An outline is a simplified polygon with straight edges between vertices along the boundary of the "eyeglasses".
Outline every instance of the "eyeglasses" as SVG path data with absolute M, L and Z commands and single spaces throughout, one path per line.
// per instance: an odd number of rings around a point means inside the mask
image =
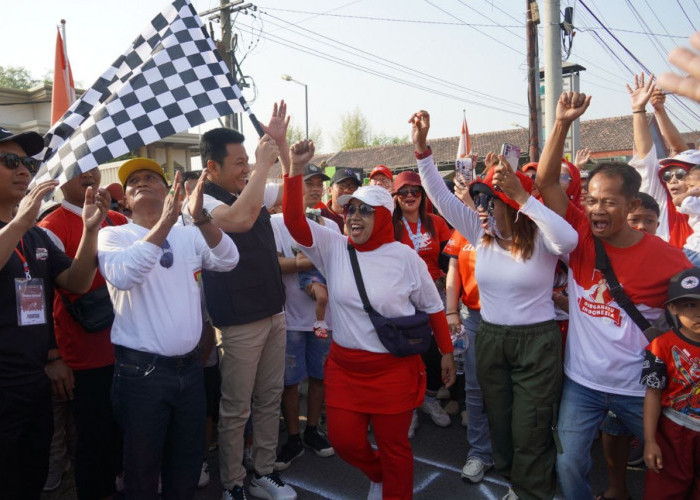
M 410 195 L 410 196 L 417 197 L 421 195 L 422 193 L 420 188 L 416 187 L 406 188 L 408 187 L 403 187 L 397 191 L 398 196 L 402 198 L 404 198 Z
M 344 191 L 348 191 L 353 192 L 358 188 L 358 185 L 354 183 L 350 182 L 340 182 L 334 184 L 339 188 Z
M 31 174 L 35 174 L 37 172 L 40 162 L 32 157 L 22 157 L 18 155 L 11 153 L 0 153 L 0 158 L 9 169 L 13 170 L 17 169 L 20 165 L 24 165 Z
M 374 214 L 376 208 L 364 203 L 359 204 L 348 204 L 343 207 L 343 212 L 346 217 L 350 217 L 354 216 L 357 211 L 362 218 L 367 218 Z
M 493 197 L 488 195 L 484 193 L 478 193 L 474 198 L 475 207 L 477 208 L 481 207 L 485 210 L 489 209 L 493 202 Z
M 163 253 L 160 258 L 159 262 L 161 266 L 167 269 L 173 265 L 174 261 L 174 257 L 171 246 L 167 240 L 165 240 L 161 247 Z
M 674 176 L 678 180 L 682 180 L 686 177 L 688 172 L 682 168 L 672 169 L 667 170 L 662 174 L 662 178 L 664 182 L 670 182 Z
M 564 182 L 570 182 L 572 178 L 570 174 L 561 174 L 559 178 L 559 181 L 563 183 Z

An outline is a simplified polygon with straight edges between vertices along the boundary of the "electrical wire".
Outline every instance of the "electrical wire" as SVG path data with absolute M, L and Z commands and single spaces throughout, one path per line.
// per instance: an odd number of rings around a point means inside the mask
M 678 5 L 683 13 L 685 17 L 689 23 L 693 30 L 697 31 L 695 27 L 689 17 L 682 5 L 681 6 L 680 0 L 677 0 Z
M 457 1 L 464 6 L 497 25 L 497 22 L 493 19 L 480 12 L 476 8 L 472 7 L 467 4 L 462 0 Z M 511 29 L 505 27 L 505 30 L 515 36 L 524 41 L 525 41 L 525 37 L 512 31 Z M 523 23 L 522 27 L 524 27 L 524 19 Z

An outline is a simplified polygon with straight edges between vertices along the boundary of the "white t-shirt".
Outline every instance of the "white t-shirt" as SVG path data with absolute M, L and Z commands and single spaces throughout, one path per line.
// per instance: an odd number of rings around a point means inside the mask
M 124 225 L 104 227 L 98 234 L 98 255 L 100 271 L 105 278 L 115 311 L 115 319 L 111 332 L 112 343 L 141 351 L 167 356 L 183 355 L 193 350 L 199 341 L 202 328 L 200 289 L 201 272 L 202 268 L 223 272 L 233 269 L 239 261 L 238 251 L 232 239 L 223 235 L 219 244 L 211 250 L 196 227 L 174 226 L 167 237 L 173 255 L 173 264 L 169 269 L 158 264 L 163 252 L 159 246 L 141 240 L 150 230 L 133 223 Z
M 646 157 L 642 158 L 637 154 L 630 160 L 629 165 L 635 168 L 640 175 L 642 179 L 640 191 L 649 194 L 658 203 L 660 211 L 659 220 L 659 225 L 655 234 L 665 241 L 669 241 L 670 235 L 668 208 L 668 194 L 664 185 L 658 174 L 659 167 L 656 149 L 653 145 Z
M 369 301 L 373 308 L 386 317 L 396 317 L 412 315 L 418 309 L 429 314 L 443 310 L 443 304 L 425 263 L 412 248 L 398 242 L 390 242 L 372 251 L 356 252 Z M 316 224 L 309 224 L 313 237 L 313 246 L 302 248 L 305 254 L 328 281 L 329 302 L 334 315 L 333 341 L 343 347 L 381 353 L 389 352 L 381 343 L 367 314 L 364 310 L 354 277 L 347 246 L 348 238 L 333 230 Z
M 263 198 L 263 204 L 268 210 L 274 207 L 279 195 L 280 185 L 276 183 L 267 183 L 265 187 Z M 213 214 L 214 209 L 222 205 L 225 205 L 225 203 L 207 194 L 203 194 L 203 208 L 207 210 L 211 214 Z
M 687 196 L 682 202 L 678 212 L 689 215 L 689 223 L 694 233 L 688 237 L 684 246 L 686 248 L 693 251 L 700 252 L 700 198 L 696 196 Z
M 315 307 L 316 303 L 299 285 L 299 273 L 282 273 L 282 279 L 285 286 L 286 303 L 285 301 L 286 329 L 290 331 L 313 331 L 313 325 L 316 320 Z M 302 248 L 298 243 L 294 241 L 284 223 L 282 214 L 275 214 L 270 217 L 276 243 L 277 251 L 285 257 L 296 258 L 291 247 Z M 337 224 L 331 220 L 324 217 L 325 226 L 340 235 Z M 326 307 L 325 322 L 332 328 L 332 318 L 330 307 Z M 315 222 L 308 220 L 309 224 L 316 224 Z
M 537 230 L 533 255 L 526 261 L 512 256 L 511 252 L 502 248 L 494 241 L 489 245 L 484 245 L 483 240 L 484 231 L 476 211 L 466 206 L 448 190 L 442 178 L 434 167 L 432 156 L 418 161 L 422 183 L 428 195 L 443 216 L 470 242 L 476 242 L 476 257 L 475 274 L 479 289 L 482 318 L 487 322 L 503 325 L 527 325 L 555 319 L 555 314 L 552 293 L 555 267 L 560 256 L 567 254 L 576 247 L 578 236 L 572 227 L 562 218 L 531 196 L 519 211 L 537 223 Z

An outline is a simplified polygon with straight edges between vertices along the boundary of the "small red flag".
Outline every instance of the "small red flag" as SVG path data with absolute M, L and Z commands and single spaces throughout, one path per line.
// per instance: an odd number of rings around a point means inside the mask
M 51 120 L 52 125 L 59 120 L 72 104 L 75 100 L 75 94 L 73 78 L 69 62 L 64 47 L 63 39 L 58 28 L 57 33 L 55 55 L 54 77 L 52 93 Z

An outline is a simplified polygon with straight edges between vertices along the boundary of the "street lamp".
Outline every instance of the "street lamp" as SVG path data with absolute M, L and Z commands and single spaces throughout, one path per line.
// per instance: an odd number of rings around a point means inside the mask
M 308 85 L 292 78 L 292 76 L 286 74 L 282 74 L 281 78 L 286 81 L 290 81 L 298 84 L 304 86 L 305 90 L 305 107 L 306 129 L 306 139 L 309 140 L 309 135 L 308 112 Z

